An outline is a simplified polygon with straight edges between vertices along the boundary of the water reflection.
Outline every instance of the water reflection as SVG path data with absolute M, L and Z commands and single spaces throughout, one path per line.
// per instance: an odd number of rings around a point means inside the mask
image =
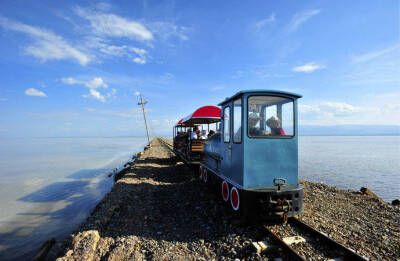
M 0 139 L 0 186 L 0 260 L 29 260 L 32 255 L 41 245 L 45 241 L 53 237 L 60 239 L 65 237 L 85 219 L 96 204 L 112 186 L 112 180 L 106 176 L 113 168 L 119 167 L 131 158 L 132 154 L 142 149 L 148 139 L 141 137 L 76 137 L 72 138 L 16 138 Z
M 72 181 L 55 182 L 26 195 L 17 200 L 31 203 L 33 207 L 29 212 L 18 213 L 16 218 L 11 221 L 1 224 L 0 231 L 0 260 L 14 260 L 18 259 L 23 260 L 30 258 L 45 240 L 54 237 L 61 239 L 72 230 L 88 216 L 91 209 L 101 199 L 103 195 L 109 191 L 112 185 L 112 179 L 108 178 L 107 174 L 111 169 L 87 169 L 78 171 L 67 176 Z

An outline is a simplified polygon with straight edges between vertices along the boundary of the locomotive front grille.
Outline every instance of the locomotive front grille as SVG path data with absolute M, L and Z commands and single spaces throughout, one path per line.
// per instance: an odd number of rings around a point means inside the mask
M 277 193 L 276 191 L 267 193 L 263 193 L 263 196 L 259 199 L 260 211 L 265 215 L 269 217 L 274 217 L 278 216 L 281 217 L 285 215 L 289 217 L 301 214 L 302 208 L 302 202 L 303 194 L 302 189 L 297 189 L 292 191 L 287 191 L 283 193 Z

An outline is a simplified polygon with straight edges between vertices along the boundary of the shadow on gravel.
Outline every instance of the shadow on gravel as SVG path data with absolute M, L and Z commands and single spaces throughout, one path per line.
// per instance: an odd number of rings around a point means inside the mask
M 175 155 L 174 157 L 168 158 L 161 158 L 149 157 L 143 160 L 141 160 L 141 163 L 152 164 L 164 165 L 168 165 L 175 164 L 177 161 L 178 159 Z
M 218 239 L 224 240 L 230 236 L 240 235 L 243 239 L 250 238 L 262 238 L 265 232 L 259 231 L 242 220 L 240 221 L 231 209 L 229 204 L 220 199 L 220 184 L 206 185 L 198 180 L 198 173 L 185 165 L 172 160 L 151 158 L 144 160 L 140 160 L 136 163 L 155 163 L 151 166 L 135 166 L 133 173 L 129 173 L 123 177 L 124 182 L 115 183 L 114 190 L 123 191 L 122 198 L 116 199 L 120 206 L 111 219 L 106 228 L 98 227 L 101 237 L 111 237 L 115 239 L 126 236 L 137 236 L 159 241 L 164 240 L 168 242 L 184 242 L 188 243 L 197 241 L 212 242 Z

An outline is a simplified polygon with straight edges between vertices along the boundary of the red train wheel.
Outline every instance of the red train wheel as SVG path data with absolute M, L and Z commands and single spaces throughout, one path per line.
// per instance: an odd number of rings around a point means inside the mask
M 236 187 L 232 187 L 231 190 L 231 194 L 230 192 L 231 198 L 230 196 L 231 200 L 231 204 L 232 208 L 236 211 L 239 210 L 240 202 L 239 192 Z
M 224 201 L 228 201 L 229 199 L 229 187 L 227 182 L 225 181 L 223 181 L 222 184 L 222 196 Z
M 202 175 L 203 181 L 205 183 L 209 182 L 208 181 L 208 172 L 206 168 L 203 168 L 203 175 L 202 173 L 203 177 Z

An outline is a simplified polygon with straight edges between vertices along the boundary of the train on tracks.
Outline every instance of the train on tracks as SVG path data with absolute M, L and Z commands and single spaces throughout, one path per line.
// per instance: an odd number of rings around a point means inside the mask
M 198 166 L 201 180 L 205 183 L 216 185 L 223 201 L 228 203 L 235 212 L 247 214 L 256 212 L 263 217 L 270 218 L 281 217 L 285 218 L 300 215 L 303 207 L 303 188 L 299 185 L 298 172 L 298 132 L 297 101 L 302 95 L 282 91 L 270 90 L 248 90 L 239 92 L 215 106 L 206 106 L 199 108 L 176 124 L 173 129 L 173 150 L 185 162 Z

